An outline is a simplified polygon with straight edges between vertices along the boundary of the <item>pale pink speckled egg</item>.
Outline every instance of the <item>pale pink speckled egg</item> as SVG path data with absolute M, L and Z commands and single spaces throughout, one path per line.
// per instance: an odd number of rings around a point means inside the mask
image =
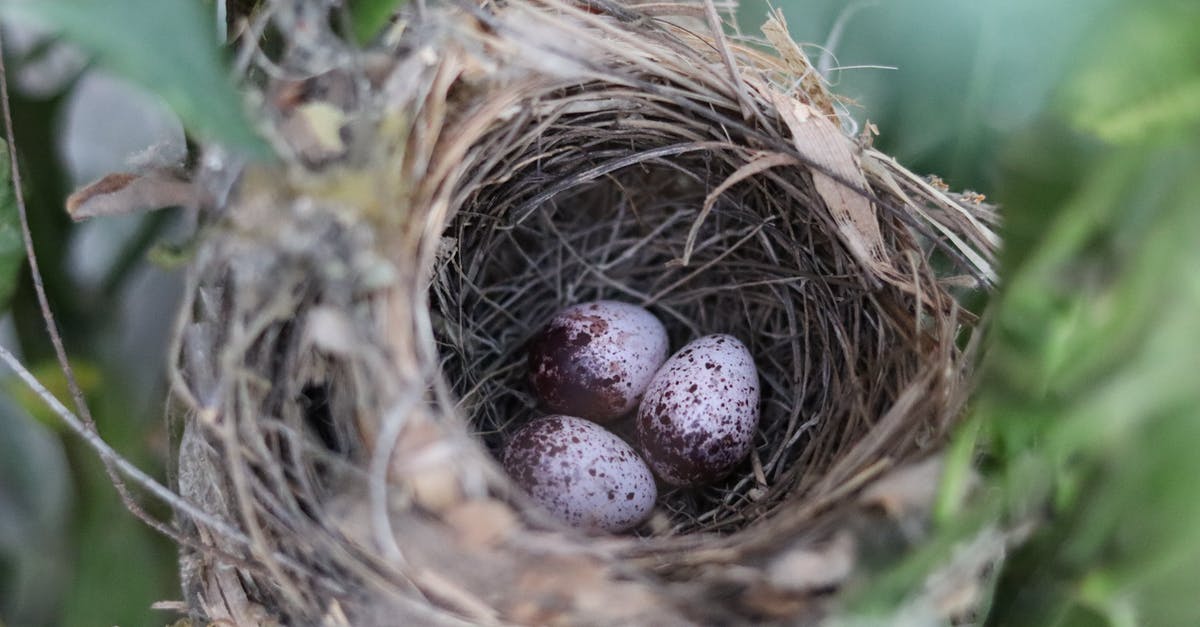
M 607 421 L 627 413 L 636 406 L 657 370 L 667 357 L 668 339 L 662 323 L 644 308 L 617 301 L 601 300 L 572 306 L 562 310 L 530 341 L 528 358 L 531 384 L 543 408 L 550 412 L 582 417 L 596 421 Z
M 730 335 L 709 335 L 689 343 L 665 362 L 649 385 L 639 409 L 636 426 L 638 441 L 646 461 L 658 476 L 668 483 L 678 486 L 696 486 L 721 478 L 749 454 L 759 420 L 759 378 L 750 352 L 740 341 Z
M 634 449 L 612 433 L 593 423 L 579 418 L 557 415 L 535 420 L 519 430 L 505 446 L 502 464 L 511 477 L 539 504 L 562 521 L 578 528 L 614 532 L 627 530 L 645 519 L 655 504 L 657 492 L 653 475 Z

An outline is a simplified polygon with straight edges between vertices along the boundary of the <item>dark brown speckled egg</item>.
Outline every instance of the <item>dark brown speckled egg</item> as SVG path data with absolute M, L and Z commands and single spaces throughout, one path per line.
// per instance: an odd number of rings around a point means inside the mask
M 678 486 L 697 486 L 720 479 L 749 454 L 759 420 L 759 378 L 750 352 L 740 341 L 730 335 L 710 335 L 689 343 L 665 362 L 649 385 L 639 409 L 636 426 L 639 445 L 647 462 L 657 475 L 667 483 Z
M 627 530 L 645 519 L 655 504 L 657 492 L 653 475 L 634 449 L 619 438 L 598 425 L 579 418 L 555 415 L 535 420 L 518 431 L 505 446 L 503 464 L 506 471 L 539 504 L 559 519 L 577 528 L 615 532 Z
M 627 413 L 636 406 L 657 370 L 667 357 L 668 339 L 662 323 L 643 308 L 623 302 L 603 300 L 571 306 L 559 312 L 530 340 L 528 360 L 531 385 L 543 408 L 550 412 L 582 417 L 599 422 L 608 421 Z

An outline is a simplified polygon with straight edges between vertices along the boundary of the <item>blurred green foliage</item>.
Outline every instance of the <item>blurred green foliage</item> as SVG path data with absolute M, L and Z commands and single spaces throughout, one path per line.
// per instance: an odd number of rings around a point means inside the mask
M 1177 1 L 1144 3 L 1135 10 L 1124 11 L 1121 18 L 1106 24 L 1104 36 L 1091 38 L 1080 55 L 1089 61 L 1081 65 L 1065 86 L 1063 104 L 1076 126 L 1083 131 L 1113 143 L 1144 144 L 1151 142 L 1165 142 L 1195 129 L 1200 122 L 1200 34 L 1197 30 L 1197 3 Z
M 1200 385 L 1196 385 L 1200 327 L 1200 215 L 1191 182 L 1200 167 L 1200 8 L 1193 0 L 1009 0 L 901 0 L 847 5 L 839 0 L 781 1 L 795 38 L 823 43 L 844 15 L 834 66 L 894 65 L 896 69 L 841 69 L 831 75 L 837 91 L 857 99 L 859 115 L 880 125 L 879 146 L 919 171 L 939 173 L 955 186 L 982 190 L 1005 207 L 1002 289 L 991 318 L 983 381 L 969 420 L 952 444 L 945 486 L 961 489 L 972 466 L 982 472 L 982 489 L 945 491 L 929 539 L 903 557 L 884 563 L 871 579 L 843 599 L 849 613 L 888 621 L 919 595 L 927 576 L 984 529 L 1030 529 L 984 593 L 987 625 L 1200 625 L 1194 586 L 1200 573 L 1200 477 Z M 125 514 L 95 459 L 68 437 L 62 445 L 43 432 L 28 437 L 66 454 L 71 474 L 45 469 L 46 486 L 74 484 L 70 549 L 40 538 L 53 568 L 12 577 L 0 572 L 0 591 L 58 578 L 53 607 L 32 624 L 159 624 L 164 617 L 147 611 L 150 601 L 176 597 L 172 548 Z M 207 19 L 186 2 L 56 0 L 25 3 L 108 63 L 167 97 L 193 129 L 245 147 L 256 143 L 226 82 Z M 104 436 L 145 468 L 163 466 L 147 442 L 160 418 L 133 412 L 122 384 L 123 369 L 105 348 L 122 321 L 110 292 L 129 276 L 129 267 L 113 276 L 100 293 L 79 288 L 60 255 L 47 252 L 42 266 L 74 358 L 95 368 L 87 388 Z M 40 251 L 61 251 L 75 231 L 59 209 L 66 185 L 53 146 L 59 98 L 14 97 L 36 243 Z M 26 277 L 19 285 L 12 313 L 26 359 L 44 374 L 54 369 Z M 352 26 L 361 42 L 377 31 L 395 0 L 362 0 Z M 66 522 L 65 506 L 22 498 L 13 510 Z M 5 534 L 20 526 L 0 526 L 0 565 L 26 564 Z M 750 2 L 741 13 L 743 32 L 755 33 L 766 4 Z M 20 460 L 17 439 L 0 436 L 0 458 Z M 132 243 L 128 259 L 141 259 L 156 230 Z M 12 262 L 3 262 L 4 206 L 0 201 L 0 279 Z M 0 613 L 13 607 L 0 597 Z
M 990 592 L 987 625 L 1200 625 L 1200 604 L 1189 586 L 1200 574 L 1200 460 L 1192 449 L 1200 437 L 1200 386 L 1196 385 L 1200 328 L 1200 210 L 1193 187 L 1200 162 L 1200 8 L 1194 2 L 1067 2 L 1048 5 L 1022 0 L 1009 3 L 896 2 L 858 13 L 838 54 L 842 64 L 879 63 L 899 65 L 899 70 L 867 80 L 846 76 L 845 86 L 881 125 L 883 147 L 932 172 L 945 172 L 956 185 L 981 187 L 1005 206 L 1003 286 L 993 310 L 982 383 L 970 420 L 953 446 L 947 485 L 957 485 L 966 464 L 980 463 L 985 483 L 974 496 L 944 495 L 933 537 L 848 597 L 850 609 L 864 616 L 892 616 L 918 597 L 928 576 L 987 529 L 1033 525 L 1029 541 L 1015 548 Z
M 0 468 L 0 506 L 17 521 L 13 526 L 0 525 L 0 619 L 15 625 L 160 625 L 164 614 L 150 611 L 151 602 L 179 597 L 173 546 L 133 518 L 120 502 L 99 460 L 28 392 L 8 384 L 3 391 L 27 410 L 10 417 L 22 427 L 48 439 L 32 449 L 13 427 L 0 431 L 0 458 L 23 469 L 22 475 Z M 160 475 L 165 467 L 162 453 L 150 445 L 161 433 L 161 416 L 132 406 L 131 391 L 124 384 L 129 366 L 104 350 L 113 333 L 112 324 L 99 324 L 86 336 L 73 329 L 67 341 L 76 372 L 103 437 L 137 464 Z M 49 349 L 39 314 L 27 306 L 33 299 L 27 275 L 22 277 L 15 303 L 14 323 L 32 331 L 20 333 L 20 348 L 28 355 L 41 355 L 30 360 L 31 369 L 63 399 L 70 398 L 57 363 L 46 355 Z M 9 491 L 35 493 L 64 491 L 62 502 L 46 513 L 38 501 L 26 499 L 8 502 Z M 52 301 L 55 311 L 69 318 L 86 314 L 69 308 L 70 301 Z M 70 277 L 46 275 L 62 287 L 75 283 Z M 51 543 L 37 534 L 52 531 L 58 536 Z M 70 473 L 50 465 L 65 462 Z M 48 579 L 38 573 L 53 573 Z
M 242 101 L 226 71 L 220 55 L 214 23 L 199 2 L 171 0 L 0 0 L 0 7 L 8 16 L 35 20 L 60 32 L 71 41 L 95 55 L 100 62 L 165 99 L 192 130 L 253 155 L 268 156 L 266 144 L 256 135 L 243 112 Z
M 98 459 L 45 410 L 43 404 L 6 380 L 0 391 L 0 518 L 0 624 L 19 626 L 163 625 L 166 615 L 149 609 L 154 601 L 179 598 L 174 547 L 132 517 L 121 504 Z M 144 264 L 141 260 L 149 238 L 131 238 L 126 248 L 132 263 L 113 263 L 112 274 L 97 285 L 87 284 L 71 268 L 68 255 L 78 244 L 81 228 L 66 217 L 62 201 L 72 188 L 59 147 L 66 100 L 74 82 L 68 79 L 61 91 L 44 96 L 11 89 L 15 134 L 31 228 L 49 300 L 101 434 L 142 468 L 163 473 L 163 453 L 150 445 L 161 437 L 161 405 L 155 402 L 152 413 L 136 401 L 138 391 L 130 388 L 130 372 L 137 368 L 112 349 L 128 325 L 123 304 L 127 288 Z M 64 400 L 68 398 L 34 295 L 16 225 L 15 207 L 5 203 L 0 206 L 0 245 L 8 241 L 7 223 L 12 220 L 12 238 L 20 253 L 10 258 L 0 249 L 0 273 L 13 272 L 15 292 L 5 322 L 7 347 L 20 351 L 26 364 Z M 51 47 L 35 47 L 27 56 L 7 54 L 10 85 L 23 67 L 35 65 L 52 53 Z M 148 354 L 146 363 L 161 364 L 161 356 Z M 8 182 L 7 152 L 1 179 Z M 25 408 L 8 410 L 8 398 Z M 146 221 L 150 225 L 162 223 L 157 216 Z

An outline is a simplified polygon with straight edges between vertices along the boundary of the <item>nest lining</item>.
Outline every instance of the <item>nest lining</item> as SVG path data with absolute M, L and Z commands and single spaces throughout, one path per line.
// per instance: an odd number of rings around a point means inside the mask
M 653 533 L 734 530 L 765 514 L 784 498 L 800 498 L 844 448 L 862 437 L 920 368 L 926 341 L 900 313 L 913 310 L 911 299 L 897 290 L 867 290 L 846 269 L 835 266 L 837 244 L 819 227 L 802 200 L 782 194 L 768 182 L 730 191 L 699 226 L 696 249 L 687 267 L 678 263 L 711 181 L 726 179 L 731 169 L 719 153 L 705 151 L 690 159 L 676 157 L 669 165 L 646 163 L 540 206 L 521 222 L 514 222 L 493 198 L 520 196 L 521 186 L 537 190 L 539 176 L 514 176 L 518 182 L 482 196 L 476 212 L 468 209 L 450 226 L 456 254 L 446 259 L 433 304 L 447 328 L 439 347 L 447 358 L 442 369 L 460 400 L 458 406 L 493 451 L 537 411 L 526 381 L 523 344 L 556 310 L 570 303 L 613 297 L 647 306 L 665 322 L 674 347 L 710 333 L 730 333 L 746 342 L 758 364 L 763 391 L 762 418 L 753 460 L 739 467 L 729 479 L 706 489 L 665 491 L 659 499 L 666 518 Z M 638 154 L 637 139 L 630 137 L 623 148 Z M 552 185 L 560 181 L 544 168 L 540 174 Z M 567 171 L 589 164 L 583 155 L 580 163 L 564 164 Z
M 438 10 L 415 16 L 396 47 L 344 69 L 310 69 L 308 80 L 354 85 L 362 103 L 346 109 L 344 153 L 313 161 L 283 135 L 280 149 L 294 159 L 287 172 L 251 171 L 196 262 L 173 367 L 176 392 L 187 412 L 179 463 L 181 492 L 248 531 L 240 544 L 183 523 L 209 549 L 184 556 L 189 603 L 210 616 L 262 613 L 288 622 L 338 621 L 329 598 L 351 623 L 368 624 L 391 611 L 430 624 L 450 616 L 537 622 L 543 616 L 522 603 L 559 585 L 548 581 L 530 589 L 497 580 L 497 570 L 532 574 L 564 567 L 545 556 L 575 555 L 571 567 L 603 580 L 594 587 L 641 599 L 621 610 L 595 608 L 573 593 L 562 614 L 601 623 L 617 617 L 677 617 L 686 609 L 739 616 L 695 587 L 675 592 L 665 582 L 694 578 L 712 554 L 724 564 L 812 530 L 815 516 L 880 470 L 935 446 L 962 406 L 964 366 L 954 341 L 974 319 L 956 306 L 950 290 L 963 279 L 934 269 L 940 256 L 967 274 L 986 272 L 988 210 L 928 184 L 867 147 L 853 147 L 859 182 L 797 144 L 797 127 L 779 105 L 796 101 L 833 116 L 832 97 L 792 78 L 810 72 L 725 39 L 701 37 L 687 19 L 659 21 L 618 6 L 515 2 L 479 11 Z M 530 505 L 498 470 L 489 454 L 537 411 L 525 381 L 523 343 L 551 314 L 566 304 L 611 297 L 645 305 L 667 325 L 673 348 L 707 333 L 732 333 L 748 345 L 760 370 L 763 415 L 752 458 L 716 486 L 661 492 L 656 514 L 631 537 L 600 539 L 569 532 Z M 463 553 L 461 509 L 484 508 L 506 541 Z M 872 205 L 876 238 L 838 213 L 830 182 Z

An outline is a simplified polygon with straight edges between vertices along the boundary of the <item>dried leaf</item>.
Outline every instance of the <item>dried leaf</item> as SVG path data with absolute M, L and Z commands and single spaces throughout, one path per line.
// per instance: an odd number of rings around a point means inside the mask
M 73 220 L 80 221 L 95 217 L 120 215 L 153 210 L 175 206 L 194 206 L 198 201 L 197 192 L 192 183 L 176 176 L 172 170 L 154 169 L 142 174 L 124 173 L 111 174 L 85 186 L 69 196 L 66 203 L 67 212 Z
M 812 107 L 778 92 L 772 92 L 772 98 L 784 122 L 791 132 L 796 149 L 819 168 L 812 172 L 815 187 L 829 209 L 844 243 L 857 260 L 878 277 L 886 273 L 886 257 L 878 220 L 870 200 L 864 194 L 870 189 L 860 167 L 851 141 L 841 131 L 837 125 Z

